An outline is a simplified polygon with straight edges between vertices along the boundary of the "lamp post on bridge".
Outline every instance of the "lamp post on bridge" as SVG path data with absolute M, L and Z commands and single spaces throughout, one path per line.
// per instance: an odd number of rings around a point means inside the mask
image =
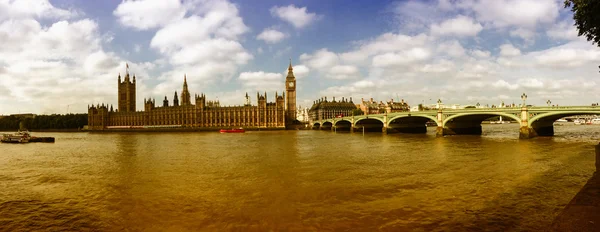
M 523 103 L 522 107 L 526 107 L 526 102 L 527 96 L 524 92 L 521 96 L 522 101 L 523 99 Z
M 548 104 L 549 107 L 550 105 L 552 102 L 549 100 L 548 99 L 546 103 Z

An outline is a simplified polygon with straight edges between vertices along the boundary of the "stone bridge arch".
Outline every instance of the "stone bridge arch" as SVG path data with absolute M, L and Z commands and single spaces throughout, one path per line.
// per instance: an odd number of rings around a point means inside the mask
M 534 113 L 530 113 L 530 118 L 528 122 L 528 125 L 532 132 L 534 132 L 533 136 L 554 136 L 554 128 L 553 123 L 557 120 L 564 117 L 579 115 L 600 115 L 600 112 L 588 111 L 571 111 L 569 112 L 555 112 L 537 113 L 539 114 Z
M 500 116 L 509 118 L 514 120 L 518 123 L 522 120 L 516 115 L 504 112 L 487 112 L 479 112 L 459 113 L 448 117 L 443 120 L 443 135 L 470 134 L 474 134 L 478 135 L 482 134 L 482 128 L 481 123 L 486 119 L 491 117 Z
M 314 122 L 312 126 L 312 129 L 319 129 L 321 125 L 319 122 Z
M 340 119 L 342 120 L 336 120 L 334 124 L 335 131 L 351 131 L 352 127 L 352 123 L 350 120 L 344 119 Z
M 393 117 L 388 120 L 387 129 L 388 133 L 398 132 L 403 133 L 426 133 L 427 131 L 426 123 L 431 120 L 437 124 L 437 119 L 435 116 L 425 115 L 412 115 L 400 115 Z
M 367 132 L 380 132 L 385 131 L 386 126 L 384 121 L 382 118 L 374 117 L 368 117 L 370 118 L 364 117 L 366 118 L 361 118 L 357 120 L 355 120 L 354 125 L 353 125 L 356 130 L 363 130 Z
M 331 130 L 333 126 L 333 123 L 330 121 L 326 121 L 322 123 L 320 128 L 323 130 Z

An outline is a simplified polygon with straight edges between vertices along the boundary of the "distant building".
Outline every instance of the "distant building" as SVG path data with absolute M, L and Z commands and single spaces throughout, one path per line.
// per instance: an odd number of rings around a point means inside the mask
M 136 83 L 135 74 L 131 81 L 128 70 L 122 82 L 119 74 L 118 79 L 118 109 L 114 110 L 112 106 L 104 104 L 88 107 L 88 129 L 93 130 L 132 128 L 154 128 L 187 127 L 217 128 L 230 127 L 265 128 L 284 128 L 296 120 L 296 80 L 293 73 L 291 62 L 288 68 L 288 75 L 285 81 L 285 92 L 281 95 L 275 92 L 275 102 L 267 102 L 267 92 L 262 95 L 257 93 L 256 97 L 257 105 L 250 105 L 250 98 L 246 92 L 244 106 L 223 106 L 217 101 L 209 101 L 204 94 L 195 95 L 192 103 L 192 98 L 188 88 L 187 79 L 185 75 L 180 100 L 176 91 L 173 97 L 173 101 L 171 105 L 166 95 L 161 106 L 156 106 L 156 99 L 144 99 L 144 111 L 136 111 Z
M 10 116 L 25 118 L 35 118 L 36 115 L 32 113 L 24 113 L 22 114 L 11 114 Z
M 352 102 L 352 98 L 348 99 L 342 98 L 342 101 L 336 101 L 334 96 L 333 101 L 328 101 L 326 96 L 325 97 L 315 101 L 309 111 L 309 121 L 318 121 L 324 119 L 339 117 L 352 116 L 353 111 L 357 109 L 356 105 Z
M 361 104 L 360 102 L 359 108 L 363 111 L 365 115 L 372 114 L 392 113 L 399 112 L 403 112 L 410 111 L 410 107 L 403 99 L 399 102 L 394 102 L 393 98 L 384 103 L 383 101 L 375 102 L 372 97 L 368 102 L 361 98 Z

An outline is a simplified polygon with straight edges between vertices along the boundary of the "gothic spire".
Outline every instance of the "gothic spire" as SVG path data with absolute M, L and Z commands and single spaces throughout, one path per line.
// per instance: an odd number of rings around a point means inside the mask
M 293 70 L 291 62 L 291 58 L 290 57 L 290 61 L 288 69 L 288 74 L 286 78 L 287 79 L 295 79 L 293 72 Z

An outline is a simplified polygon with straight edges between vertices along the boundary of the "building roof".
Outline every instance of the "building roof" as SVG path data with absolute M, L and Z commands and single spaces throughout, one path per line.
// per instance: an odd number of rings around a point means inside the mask
M 321 99 L 314 102 L 312 106 L 309 111 L 315 111 L 320 109 L 325 110 L 352 110 L 357 109 L 357 108 L 351 100 L 348 100 L 344 99 L 341 101 L 335 101 L 335 98 L 333 101 L 329 101 L 328 102 L 326 98 L 323 100 Z

